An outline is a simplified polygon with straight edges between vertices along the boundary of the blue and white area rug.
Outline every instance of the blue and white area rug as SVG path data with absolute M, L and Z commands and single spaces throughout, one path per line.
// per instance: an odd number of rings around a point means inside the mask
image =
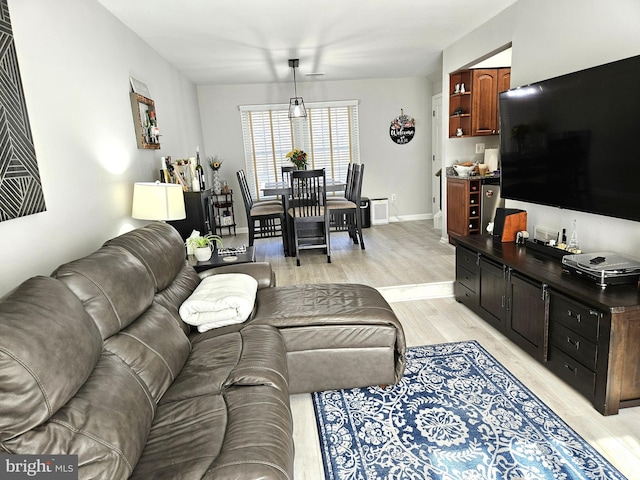
M 617 470 L 476 342 L 461 342 L 408 349 L 406 373 L 398 385 L 384 389 L 378 387 L 322 392 L 313 394 L 327 479 L 502 480 L 583 480 L 626 479 Z

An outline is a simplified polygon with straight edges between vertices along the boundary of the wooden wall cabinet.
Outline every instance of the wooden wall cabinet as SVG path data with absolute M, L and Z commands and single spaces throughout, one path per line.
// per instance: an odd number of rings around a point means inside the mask
M 470 69 L 454 73 L 450 75 L 449 119 L 449 137 L 454 137 L 469 136 L 471 133 L 471 121 L 472 99 L 471 91 L 472 85 L 472 77 Z M 455 91 L 460 89 L 464 84 L 464 92 Z
M 459 137 L 493 135 L 499 134 L 499 106 L 498 97 L 499 93 L 510 88 L 510 68 L 501 68 L 497 69 L 478 69 L 464 70 L 450 74 L 450 106 L 449 137 Z M 455 93 L 456 85 L 465 84 L 465 93 Z M 459 128 L 463 135 L 459 135 Z
M 640 406 L 640 291 L 636 284 L 610 286 L 603 290 L 592 282 L 563 273 L 560 261 L 543 255 L 511 242 L 503 243 L 489 236 L 475 235 L 456 239 L 456 272 L 455 293 L 456 299 L 471 309 L 572 387 L 589 399 L 597 410 L 604 415 L 617 414 L 620 408 Z
M 480 213 L 481 187 L 481 179 L 466 179 L 449 177 L 447 180 L 447 231 L 451 243 L 453 243 L 452 235 L 466 236 L 467 235 L 480 233 L 481 223 Z

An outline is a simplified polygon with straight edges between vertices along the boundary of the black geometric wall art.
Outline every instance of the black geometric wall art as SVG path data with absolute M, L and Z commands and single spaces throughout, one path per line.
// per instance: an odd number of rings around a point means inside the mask
M 41 212 L 46 210 L 38 166 L 27 111 L 14 43 L 7 0 L 0 0 L 0 222 Z

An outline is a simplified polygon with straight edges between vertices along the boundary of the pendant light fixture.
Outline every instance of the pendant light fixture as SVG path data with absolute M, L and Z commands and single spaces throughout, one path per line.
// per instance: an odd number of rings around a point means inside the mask
M 297 96 L 297 89 L 295 73 L 296 68 L 299 66 L 299 59 L 289 59 L 288 61 L 289 67 L 293 68 L 294 84 L 294 91 L 295 97 L 290 98 L 289 111 L 288 118 L 306 118 L 307 116 L 306 110 L 304 104 L 303 98 Z

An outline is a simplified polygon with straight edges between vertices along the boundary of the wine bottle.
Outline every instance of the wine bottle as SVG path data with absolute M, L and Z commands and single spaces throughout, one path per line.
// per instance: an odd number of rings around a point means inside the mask
M 204 172 L 200 162 L 199 147 L 198 145 L 196 148 L 196 171 L 198 179 L 200 186 L 200 191 L 204 191 L 206 187 L 205 186 Z

